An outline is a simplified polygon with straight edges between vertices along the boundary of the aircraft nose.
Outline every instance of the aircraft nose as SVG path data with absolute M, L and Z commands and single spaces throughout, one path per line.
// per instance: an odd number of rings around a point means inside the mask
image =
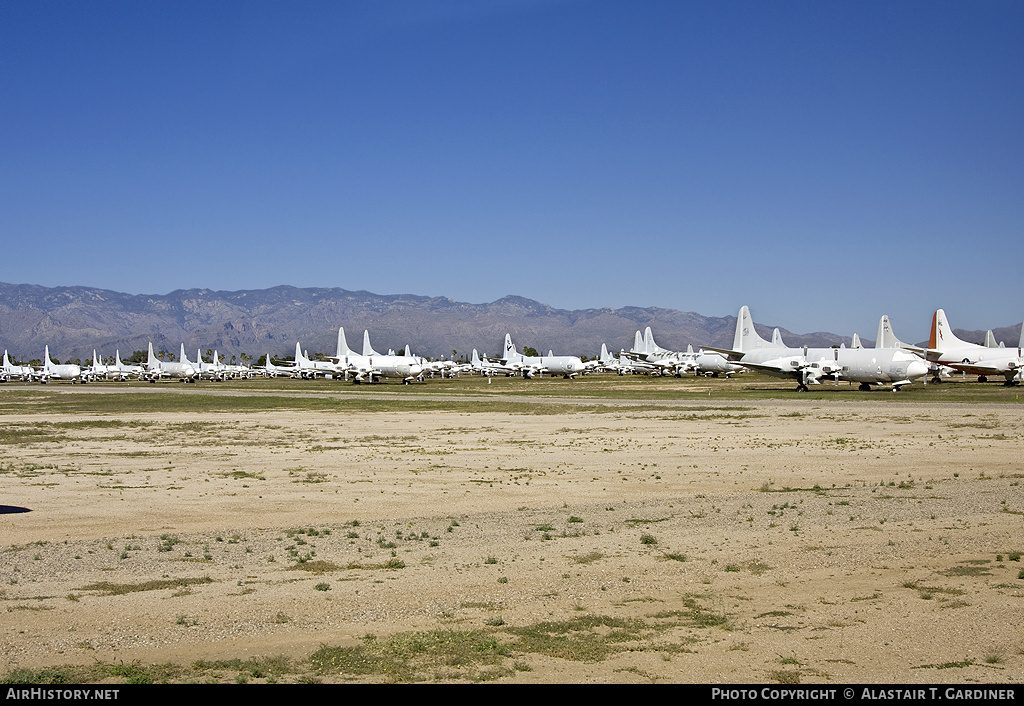
M 907 375 L 908 379 L 912 379 L 924 377 L 929 371 L 928 363 L 919 360 L 909 363 L 907 371 Z

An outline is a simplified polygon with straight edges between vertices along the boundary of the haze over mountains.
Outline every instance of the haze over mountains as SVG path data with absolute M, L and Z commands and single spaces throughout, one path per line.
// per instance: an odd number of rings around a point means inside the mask
M 183 342 L 190 359 L 199 350 L 215 349 L 226 359 L 246 353 L 255 359 L 267 352 L 278 357 L 293 356 L 296 340 L 311 354 L 334 355 L 338 326 L 344 327 L 350 348 L 361 351 L 363 331 L 369 329 L 372 346 L 378 351 L 402 350 L 407 343 L 415 354 L 432 358 L 469 356 L 472 349 L 491 356 L 500 352 L 505 334 L 510 332 L 520 351 L 529 345 L 540 352 L 595 357 L 604 342 L 612 352 L 631 348 L 635 332 L 650 326 L 660 347 L 685 350 L 687 344 L 729 347 L 732 342 L 736 316 L 716 317 L 654 307 L 633 307 L 574 310 L 557 309 L 520 296 L 507 296 L 485 305 L 408 294 L 384 295 L 334 288 L 298 288 L 284 285 L 262 290 L 216 291 L 205 289 L 177 290 L 165 295 L 136 295 L 80 286 L 50 288 L 34 285 L 0 283 L 0 345 L 20 361 L 41 358 L 47 344 L 54 360 L 91 359 L 93 349 L 106 358 L 119 349 L 123 359 L 153 343 L 155 349 L 177 354 Z M 850 337 L 825 332 L 800 335 L 782 329 L 787 346 L 849 344 Z M 1017 344 L 1020 326 L 995 329 L 996 339 Z M 986 332 L 956 331 L 965 340 L 982 342 Z M 770 339 L 773 325 L 757 322 L 759 333 Z M 873 345 L 874 332 L 860 332 L 864 345 Z

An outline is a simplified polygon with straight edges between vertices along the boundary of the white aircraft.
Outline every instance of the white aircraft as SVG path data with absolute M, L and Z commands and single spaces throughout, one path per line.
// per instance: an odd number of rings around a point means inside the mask
M 576 356 L 526 356 L 518 352 L 511 339 L 510 334 L 506 334 L 502 361 L 504 365 L 517 369 L 525 378 L 530 379 L 535 375 L 542 376 L 544 372 L 556 375 L 561 375 L 565 378 L 572 379 L 589 368 Z
M 50 360 L 48 349 L 48 345 L 44 347 L 43 369 L 33 374 L 33 378 L 41 383 L 45 384 L 50 380 L 69 380 L 73 383 L 76 381 L 83 381 L 81 367 L 76 364 L 57 364 Z
M 106 380 L 116 376 L 116 370 L 113 366 L 104 364 L 99 361 L 96 350 L 94 348 L 92 363 L 88 368 L 82 370 L 82 377 L 83 381 L 94 381 L 102 379 Z
M 298 368 L 286 366 L 279 366 L 272 363 L 270 354 L 268 352 L 265 357 L 265 367 L 256 370 L 265 377 L 271 378 L 282 377 L 294 377 Z
M 131 376 L 141 377 L 145 371 L 145 367 L 138 365 L 128 365 L 123 363 L 119 357 L 119 350 L 115 351 L 115 362 L 113 366 L 113 374 L 123 380 L 127 379 Z
M 1003 375 L 1007 386 L 1016 384 L 1024 380 L 1024 359 L 1021 354 L 1024 347 L 1024 324 L 1022 324 L 1021 336 L 1017 348 L 993 348 L 964 341 L 955 336 L 942 309 L 938 309 L 934 314 L 928 350 L 924 352 L 929 361 L 969 374 L 978 375 L 981 382 L 986 381 L 988 375 Z
M 628 351 L 621 351 L 619 356 L 629 359 L 634 363 L 633 372 L 658 375 L 674 375 L 678 377 L 689 370 L 688 362 L 683 354 L 660 347 L 654 341 L 650 327 L 648 327 L 642 336 L 639 330 L 635 334 L 633 347 Z
M 295 352 L 295 366 L 297 375 L 301 378 L 306 379 L 313 379 L 317 377 L 330 375 L 333 377 L 342 372 L 336 364 L 326 361 L 313 360 L 304 355 L 299 342 L 297 342 Z
M 408 384 L 415 380 L 422 380 L 425 368 L 423 359 L 412 355 L 383 355 L 375 353 L 369 343 L 368 331 L 364 331 L 364 352 L 371 351 L 370 355 L 358 355 L 348 347 L 343 327 L 339 327 L 336 356 L 330 358 L 336 363 L 338 372 L 343 372 L 346 379 L 352 374 L 354 383 L 377 382 L 382 378 L 401 378 L 404 384 Z M 407 345 L 406 352 L 410 353 Z
M 730 361 L 719 352 L 709 352 L 702 349 L 694 351 L 692 345 L 687 345 L 687 352 L 675 352 L 658 346 L 654 340 L 651 328 L 647 327 L 642 338 L 638 330 L 636 335 L 633 352 L 644 362 L 658 367 L 679 377 L 689 372 L 717 377 L 721 374 L 730 375 L 742 371 L 743 367 Z M 781 338 L 777 328 L 773 335 L 773 341 L 777 341 L 781 345 Z
M 498 363 L 491 361 L 486 357 L 481 358 L 478 353 L 477 349 L 473 349 L 470 364 L 473 373 L 484 375 L 489 377 L 497 375 L 510 376 L 518 372 L 518 369 L 502 365 Z
M 194 382 L 198 376 L 198 372 L 193 365 L 186 361 L 172 362 L 162 361 L 154 355 L 152 342 L 149 342 L 147 363 L 145 369 L 139 378 L 154 383 L 159 379 L 166 378 L 177 379 L 184 382 Z
M 35 371 L 31 366 L 14 365 L 10 362 L 7 350 L 4 351 L 2 362 L 2 369 L 0 369 L 0 382 L 7 382 L 13 380 L 17 380 L 22 381 L 31 379 Z
M 191 364 L 196 371 L 198 379 L 206 379 L 214 381 L 224 381 L 228 376 L 223 365 L 219 366 L 216 361 L 216 352 L 214 355 L 214 362 L 210 363 L 203 361 L 201 353 L 198 348 L 196 361 L 188 361 L 183 342 L 180 350 L 180 362 Z
M 774 376 L 796 379 L 799 391 L 806 391 L 809 384 L 820 384 L 824 378 L 832 377 L 838 385 L 839 380 L 859 381 L 861 390 L 870 390 L 872 384 L 891 383 L 894 392 L 916 379 L 924 377 L 928 371 L 927 363 L 911 352 L 896 348 L 792 348 L 776 346 L 762 338 L 755 330 L 748 307 L 744 306 L 739 310 L 732 349 L 717 349 L 739 364 Z

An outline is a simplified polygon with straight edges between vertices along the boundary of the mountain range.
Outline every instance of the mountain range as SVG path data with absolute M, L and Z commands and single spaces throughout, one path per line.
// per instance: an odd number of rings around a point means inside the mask
M 736 316 L 708 317 L 696 313 L 655 307 L 634 307 L 562 310 L 519 296 L 507 296 L 490 303 L 472 304 L 441 297 L 378 294 L 334 288 L 300 288 L 284 285 L 261 290 L 217 291 L 206 289 L 177 290 L 165 295 L 137 295 L 80 286 L 50 288 L 36 285 L 0 283 L 0 344 L 16 360 L 40 359 L 47 344 L 54 360 L 91 360 L 93 348 L 104 358 L 119 350 L 123 359 L 149 346 L 178 355 L 182 342 L 190 359 L 199 351 L 217 350 L 225 361 L 245 354 L 255 359 L 266 353 L 280 357 L 292 356 L 298 341 L 309 354 L 335 354 L 338 327 L 344 327 L 349 346 L 361 352 L 364 329 L 369 331 L 373 348 L 382 353 L 409 345 L 413 353 L 431 358 L 469 357 L 474 347 L 483 355 L 495 356 L 501 351 L 505 334 L 510 333 L 520 352 L 529 345 L 540 352 L 597 357 L 604 342 L 612 353 L 632 347 L 635 333 L 650 326 L 659 346 L 684 351 L 687 345 L 731 347 Z M 800 335 L 781 329 L 787 346 L 827 346 L 850 342 L 850 338 L 825 332 Z M 1017 343 L 1020 326 L 994 330 L 998 340 Z M 983 342 L 986 332 L 955 331 L 964 340 Z M 772 326 L 757 324 L 758 332 L 770 339 Z

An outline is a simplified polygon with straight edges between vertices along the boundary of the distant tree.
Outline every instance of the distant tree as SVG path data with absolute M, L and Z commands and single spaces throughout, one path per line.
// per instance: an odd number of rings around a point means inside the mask
M 125 362 L 131 364 L 140 364 L 146 362 L 148 358 L 148 352 L 136 350 L 132 354 Z
M 525 346 L 523 350 L 523 355 L 530 357 L 539 357 L 540 355 L 535 348 L 529 346 Z

